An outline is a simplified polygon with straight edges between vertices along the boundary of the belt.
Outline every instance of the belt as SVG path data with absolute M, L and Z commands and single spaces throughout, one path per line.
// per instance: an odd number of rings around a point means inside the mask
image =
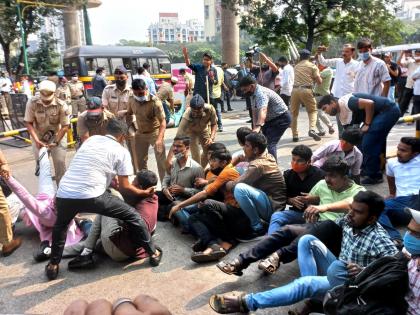
M 311 89 L 314 87 L 311 85 L 294 85 L 293 88 L 300 88 Z

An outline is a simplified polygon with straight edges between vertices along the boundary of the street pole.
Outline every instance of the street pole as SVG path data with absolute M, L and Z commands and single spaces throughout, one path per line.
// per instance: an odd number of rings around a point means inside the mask
M 21 11 L 19 2 L 17 2 L 16 6 L 17 10 L 20 28 L 21 36 L 21 41 L 23 52 L 24 57 L 24 61 L 25 73 L 29 75 L 29 68 L 27 54 L 25 39 L 25 32 L 23 27 Z

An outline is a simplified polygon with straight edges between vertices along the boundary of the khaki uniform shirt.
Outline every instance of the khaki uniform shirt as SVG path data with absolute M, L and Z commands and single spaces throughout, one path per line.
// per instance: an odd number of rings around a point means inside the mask
M 77 133 L 81 136 L 87 134 L 85 133 L 89 133 L 89 136 L 98 135 L 102 135 L 102 136 L 106 135 L 106 129 L 109 119 L 113 118 L 115 114 L 113 114 L 107 110 L 104 110 L 103 113 L 102 119 L 98 120 L 98 121 L 87 119 L 87 111 L 85 111 L 79 115 L 77 123 Z
M 202 133 L 204 131 L 208 130 L 208 125 L 213 126 L 217 124 L 217 119 L 216 112 L 213 106 L 205 104 L 204 109 L 202 116 L 195 118 L 191 116 L 191 108 L 188 108 L 183 115 L 177 132 L 177 136 L 189 135 L 193 133 L 198 134 Z
M 165 119 L 165 115 L 164 113 L 162 104 L 159 98 L 155 96 L 148 95 L 148 101 L 142 103 L 135 100 L 133 96 L 129 97 L 127 109 L 127 116 L 129 120 L 132 115 L 135 115 L 137 127 L 137 133 L 145 134 L 150 133 L 154 131 L 159 129 L 161 121 Z
M 193 94 L 194 82 L 194 78 L 191 74 L 186 72 L 184 76 L 184 78 L 187 85 L 188 83 L 188 90 L 189 94 Z
M 295 77 L 294 86 L 313 86 L 315 81 L 315 77 L 319 76 L 319 71 L 316 65 L 315 65 L 308 60 L 305 60 L 301 61 L 296 65 L 294 69 Z
M 173 101 L 174 97 L 174 93 L 173 89 L 172 84 L 167 82 L 163 82 L 159 88 L 157 95 L 160 99 L 162 101 L 166 101 L 172 99 Z
M 55 93 L 56 97 L 63 101 L 64 101 L 69 104 L 71 101 L 71 91 L 69 86 L 67 84 L 63 85 L 58 85 Z
M 24 121 L 29 123 L 33 123 L 35 131 L 39 137 L 42 137 L 47 131 L 51 130 L 57 133 L 62 127 L 70 124 L 70 120 L 69 118 L 70 112 L 69 108 L 66 103 L 62 101 L 55 97 L 52 102 L 52 103 L 47 106 L 45 106 L 39 96 L 36 96 L 31 99 L 27 103 L 25 112 Z
M 76 99 L 81 97 L 82 95 L 83 97 L 84 87 L 83 82 L 79 81 L 76 82 L 70 81 L 68 83 L 69 89 L 70 87 L 71 97 L 72 99 L 76 98 Z
M 117 112 L 123 110 L 127 110 L 128 103 L 129 97 L 133 95 L 131 87 L 127 84 L 124 90 L 122 91 L 117 88 L 115 84 L 113 84 L 106 87 L 105 88 L 102 95 L 102 105 L 112 113 L 117 116 Z

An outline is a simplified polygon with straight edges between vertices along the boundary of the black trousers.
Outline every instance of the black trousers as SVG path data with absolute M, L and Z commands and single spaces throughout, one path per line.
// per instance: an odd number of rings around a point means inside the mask
M 290 98 L 292 97 L 284 94 L 280 94 L 280 96 L 283 100 L 289 109 L 290 102 Z
M 342 230 L 335 222 L 328 220 L 319 222 L 313 223 L 287 225 L 272 234 L 267 236 L 248 251 L 239 255 L 239 259 L 242 265 L 246 268 L 252 263 L 265 258 L 275 252 L 277 252 L 280 257 L 281 262 L 285 263 L 289 263 L 297 258 L 298 241 L 301 236 L 308 234 L 314 235 L 323 242 L 332 253 L 338 257 L 340 251 L 341 245 Z
M 400 109 L 401 113 L 401 117 L 404 116 L 405 112 L 407 111 L 411 100 L 413 96 L 413 89 L 408 88 L 404 88 L 402 98 L 400 103 L 399 104 Z
M 57 219 L 53 229 L 51 255 L 50 262 L 57 265 L 61 260 L 66 238 L 68 226 L 77 213 L 82 212 L 94 213 L 122 220 L 128 227 L 131 240 L 136 248 L 143 247 L 147 253 L 151 255 L 155 254 L 156 250 L 146 224 L 137 211 L 133 208 L 117 197 L 112 195 L 108 190 L 99 197 L 88 199 L 80 199 L 56 198 Z

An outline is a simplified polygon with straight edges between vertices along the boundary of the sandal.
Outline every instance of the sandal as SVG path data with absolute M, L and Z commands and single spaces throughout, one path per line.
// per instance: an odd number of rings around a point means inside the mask
M 244 269 L 242 266 L 242 265 L 238 258 L 237 258 L 229 262 L 225 261 L 223 261 L 219 262 L 216 266 L 223 272 L 229 275 L 231 275 L 242 276 L 243 274 L 242 270 Z
M 249 310 L 244 299 L 246 293 L 241 293 L 237 294 L 233 293 L 228 293 L 221 295 L 214 295 L 210 297 L 209 303 L 210 307 L 216 312 L 221 314 L 238 313 L 249 313 Z
M 220 246 L 218 244 L 214 244 L 209 247 L 212 251 L 210 253 L 206 254 L 202 251 L 198 252 L 194 252 L 191 257 L 191 260 L 197 263 L 201 263 L 215 261 L 220 259 L 225 256 L 226 256 L 227 252 Z
M 278 254 L 277 253 L 273 253 L 265 259 L 261 260 L 261 261 L 258 266 L 258 269 L 268 273 L 273 274 L 277 271 L 280 266 L 280 258 Z
M 160 247 L 156 246 L 155 245 L 156 250 L 160 253 L 160 255 L 156 257 L 150 256 L 149 258 L 149 262 L 151 266 L 155 267 L 159 266 L 160 263 L 163 255 L 163 251 Z

